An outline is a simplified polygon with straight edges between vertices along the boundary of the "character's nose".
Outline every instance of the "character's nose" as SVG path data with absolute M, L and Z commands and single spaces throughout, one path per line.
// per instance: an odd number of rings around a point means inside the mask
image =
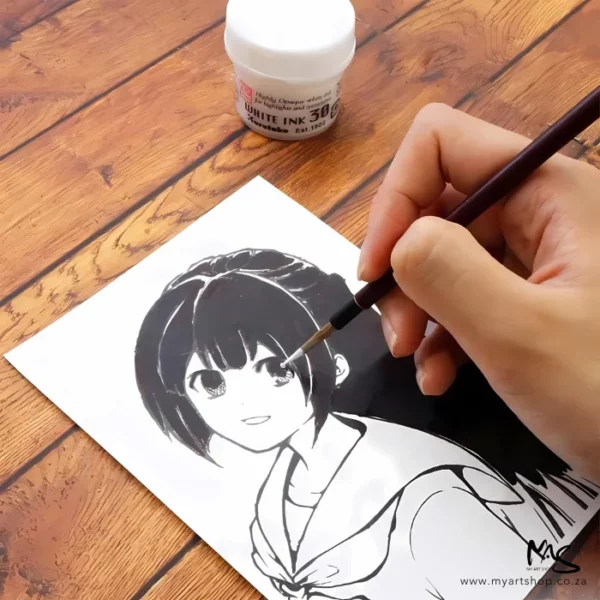
M 239 406 L 243 407 L 250 403 L 256 403 L 266 399 L 268 394 L 270 393 L 273 387 L 265 378 L 255 377 L 250 380 L 243 382 L 238 390 L 240 399 Z

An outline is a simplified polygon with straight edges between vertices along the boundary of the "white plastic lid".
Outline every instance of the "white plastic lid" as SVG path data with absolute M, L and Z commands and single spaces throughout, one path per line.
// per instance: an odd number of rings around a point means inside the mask
M 226 17 L 225 48 L 231 60 L 268 77 L 287 79 L 322 79 L 341 73 L 352 60 L 355 49 L 355 12 L 351 0 L 229 0 Z

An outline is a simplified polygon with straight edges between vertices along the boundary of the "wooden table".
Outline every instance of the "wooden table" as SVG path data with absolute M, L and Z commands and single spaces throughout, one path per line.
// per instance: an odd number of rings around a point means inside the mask
M 0 11 L 0 353 L 4 353 L 86 299 L 259 173 L 357 244 L 364 236 L 367 207 L 417 109 L 431 101 L 442 101 L 502 126 L 533 137 L 600 82 L 600 0 L 354 0 L 358 17 L 358 53 L 345 81 L 344 106 L 338 125 L 322 137 L 302 143 L 271 142 L 245 129 L 234 111 L 231 70 L 222 42 L 225 0 L 1 0 Z M 8 599 L 251 599 L 258 594 L 167 509 L 3 360 L 0 364 L 0 597 Z M 538 590 L 536 598 L 597 598 L 600 594 L 600 540 L 597 520 L 583 540 L 577 560 L 589 585 Z M 600 129 L 597 125 L 572 142 L 564 152 L 600 166 Z

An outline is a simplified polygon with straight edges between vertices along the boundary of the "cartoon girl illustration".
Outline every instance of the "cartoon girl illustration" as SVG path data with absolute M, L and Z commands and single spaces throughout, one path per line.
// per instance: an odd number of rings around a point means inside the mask
M 481 597 L 460 583 L 459 578 L 478 577 L 493 564 L 492 576 L 499 577 L 498 555 L 507 571 L 524 565 L 528 540 L 560 539 L 574 522 L 571 516 L 586 509 L 598 493 L 592 484 L 576 478 L 567 468 L 543 478 L 542 485 L 534 486 L 522 478 L 511 482 L 484 459 L 455 441 L 426 430 L 434 420 L 414 383 L 412 362 L 396 361 L 388 354 L 375 311 L 369 312 L 288 368 L 281 362 L 325 323 L 330 314 L 352 296 L 343 279 L 301 259 L 277 251 L 249 249 L 205 259 L 171 282 L 147 314 L 139 335 L 135 358 L 137 382 L 144 404 L 162 431 L 211 463 L 211 441 L 218 437 L 253 453 L 278 452 L 257 498 L 255 518 L 250 525 L 254 564 L 284 599 L 380 600 L 395 597 L 390 591 L 410 590 L 410 599 Z M 396 407 L 402 407 L 396 422 L 382 418 Z M 418 421 L 416 414 L 426 414 L 420 428 L 405 425 Z

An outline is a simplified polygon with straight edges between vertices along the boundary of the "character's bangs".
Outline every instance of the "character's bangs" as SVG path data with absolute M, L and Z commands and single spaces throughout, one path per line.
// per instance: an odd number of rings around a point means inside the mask
M 204 346 L 199 346 L 197 352 L 206 369 L 212 365 L 216 366 L 219 370 L 224 371 L 231 369 L 241 369 L 246 365 L 248 358 L 253 359 L 256 353 L 256 344 L 246 343 L 241 331 L 233 329 L 229 331 L 221 331 L 222 335 L 208 340 Z
M 299 259 L 271 250 L 245 250 L 233 254 L 205 259 L 171 282 L 146 316 L 139 333 L 135 353 L 136 380 L 145 406 L 161 430 L 210 461 L 210 441 L 214 432 L 205 421 L 188 393 L 186 378 L 190 360 L 196 354 L 206 368 L 240 369 L 256 358 L 259 343 L 276 357 L 288 356 L 318 330 L 329 316 L 330 309 L 342 302 L 335 290 L 341 289 L 344 300 L 352 297 L 339 276 L 328 276 L 315 267 Z M 302 386 L 306 403 L 311 403 L 314 410 L 315 437 L 329 414 L 335 389 L 335 365 L 333 347 L 326 341 L 292 365 Z
M 197 299 L 194 314 L 194 332 L 196 351 L 207 369 L 211 364 L 222 370 L 243 368 L 249 359 L 253 361 L 259 343 L 275 355 L 285 358 L 317 330 L 317 325 L 298 301 L 278 287 L 249 275 L 234 273 L 211 282 L 207 288 Z
M 165 323 L 162 338 L 158 345 L 158 357 L 157 372 L 166 390 L 173 392 L 180 395 L 185 395 L 185 388 L 183 384 L 187 362 L 193 351 L 193 338 L 189 326 L 193 312 L 193 299 L 189 298 L 175 308 Z M 177 353 L 172 352 L 172 348 L 177 348 Z

